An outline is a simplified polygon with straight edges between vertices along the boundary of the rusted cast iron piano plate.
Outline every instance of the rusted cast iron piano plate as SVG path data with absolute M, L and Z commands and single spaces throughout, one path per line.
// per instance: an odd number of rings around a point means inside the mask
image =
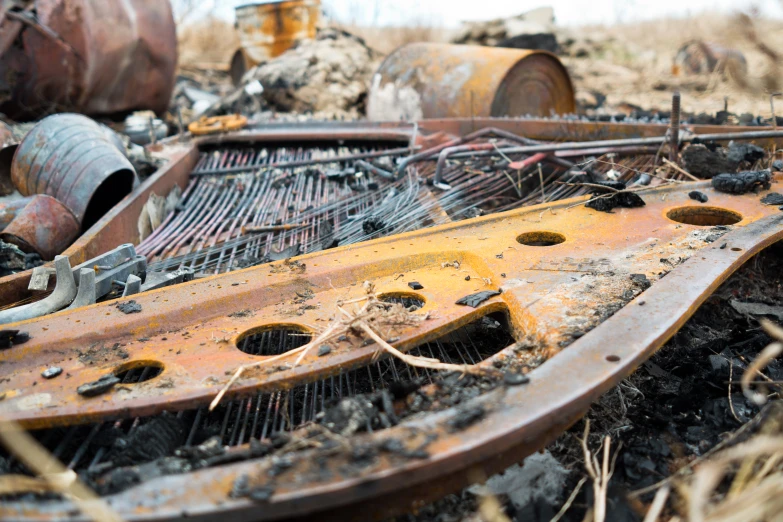
M 643 274 L 653 283 L 682 261 L 709 247 L 731 228 L 740 228 L 779 211 L 760 203 L 758 195 L 731 196 L 712 191 L 703 184 L 699 186 L 711 200 L 703 206 L 687 198 L 694 184 L 681 184 L 641 192 L 648 205 L 604 214 L 567 200 L 545 207 L 533 207 L 303 256 L 291 262 L 272 263 L 133 297 L 143 311 L 125 315 L 113 301 L 7 326 L 27 332 L 32 339 L 23 346 L 2 352 L 5 398 L 0 404 L 0 415 L 32 428 L 85 422 L 104 418 L 149 415 L 167 408 L 183 408 L 208 403 L 238 366 L 260 360 L 237 349 L 246 336 L 267 329 L 289 328 L 312 334 L 324 329 L 337 314 L 336 303 L 362 296 L 362 281 L 372 281 L 381 294 L 416 296 L 425 302 L 423 310 L 432 316 L 419 327 L 400 328 L 396 345 L 404 350 L 435 338 L 489 312 L 507 309 L 518 340 L 532 336 L 536 348 L 521 355 L 524 363 L 539 355 L 549 357 L 587 330 L 639 293 L 631 274 Z M 252 371 L 233 387 L 235 393 L 284 387 L 366 364 L 378 349 L 358 338 L 339 343 L 327 358 L 311 354 L 294 368 Z M 164 368 L 158 377 L 97 398 L 84 398 L 76 393 L 79 386 L 142 364 Z M 460 297 L 486 290 L 503 291 L 476 309 L 455 304 Z M 64 378 L 43 379 L 39 372 L 52 365 L 64 368 Z M 691 225 L 687 222 L 726 225 L 718 228 Z M 416 281 L 424 287 L 413 292 L 407 284 Z M 301 295 L 313 295 L 303 304 Z
M 335 452 L 316 460 L 317 449 L 289 455 L 290 467 L 272 477 L 267 473 L 275 459 L 258 459 L 185 474 L 153 479 L 110 498 L 113 506 L 128 520 L 175 518 L 182 514 L 206 520 L 218 511 L 236 520 L 274 519 L 315 513 L 368 501 L 381 514 L 410 506 L 409 502 L 446 492 L 467 481 L 466 471 L 479 468 L 492 472 L 542 446 L 582 415 L 591 403 L 660 347 L 723 280 L 754 254 L 783 236 L 783 216 L 777 208 L 762 205 L 758 194 L 732 196 L 714 192 L 706 183 L 673 185 L 641 192 L 647 206 L 604 214 L 576 204 L 584 198 L 514 211 L 303 256 L 290 263 L 265 265 L 137 296 L 143 312 L 126 316 L 111 305 L 97 305 L 15 325 L 32 336 L 30 342 L 2 353 L 6 398 L 0 404 L 0 414 L 30 428 L 100 419 L 143 415 L 208 403 L 238 365 L 258 359 L 236 349 L 243 335 L 271 325 L 292 325 L 315 332 L 336 315 L 334 303 L 362 295 L 361 282 L 371 279 L 381 293 L 420 295 L 432 317 L 417 327 L 401 328 L 396 346 L 409 348 L 492 311 L 507 310 L 518 341 L 527 339 L 526 349 L 511 346 L 496 357 L 528 361 L 541 354 L 550 358 L 529 373 L 529 385 L 499 388 L 471 400 L 467 406 L 483 405 L 486 413 L 482 421 L 455 432 L 448 424 L 458 413 L 455 408 L 409 418 L 393 428 L 352 437 L 352 445 L 395 438 L 414 445 L 431 435 L 427 459 L 412 459 L 381 453 L 360 471 L 348 472 L 352 452 Z M 309 356 L 296 368 L 249 372 L 231 391 L 244 394 L 259 388 L 286 387 L 367 363 L 377 348 L 353 339 L 339 344 L 327 357 Z M 76 395 L 77 386 L 143 361 L 153 361 L 164 369 L 156 378 L 89 399 Z M 0 505 L 2 517 L 44 519 L 65 516 L 71 507 L 67 502 L 19 503 Z M 274 496 L 262 509 L 245 499 L 228 498 L 236 478 L 247 474 L 253 487 L 274 483 Z M 487 289 L 504 290 L 475 310 L 455 305 L 456 298 Z M 294 299 L 305 290 L 313 291 L 312 309 L 297 308 Z M 61 365 L 65 374 L 50 381 L 39 374 L 50 365 Z M 631 274 L 644 274 L 653 285 L 641 294 Z M 696 188 L 709 196 L 709 203 L 702 206 L 687 197 Z M 90 348 L 102 347 L 105 359 L 78 357 Z M 413 292 L 406 283 L 418 281 L 424 288 Z M 620 310 L 602 323 L 601 316 Z M 249 308 L 251 314 L 229 315 Z M 420 487 L 436 480 L 438 487 Z

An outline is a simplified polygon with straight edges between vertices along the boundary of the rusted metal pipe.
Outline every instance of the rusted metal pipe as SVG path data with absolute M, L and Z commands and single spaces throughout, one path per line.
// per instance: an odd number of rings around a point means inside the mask
M 574 92 L 568 73 L 556 56 L 549 52 L 433 43 L 413 43 L 399 48 L 386 58 L 377 71 L 368 99 L 368 118 L 372 120 L 389 120 L 388 108 L 391 101 L 405 99 L 407 104 L 416 105 L 423 118 L 510 116 L 565 114 L 575 112 Z
M 199 170 L 192 172 L 192 176 L 226 175 L 250 172 L 261 169 L 298 167 L 332 163 L 347 162 L 364 159 L 401 156 L 411 152 L 411 147 L 404 147 L 371 152 L 325 158 L 316 158 L 307 160 L 287 161 L 274 162 L 260 165 L 251 165 L 236 167 Z
M 0 204 L 0 231 L 10 224 L 18 214 L 34 197 L 24 197 L 1 203 Z
M 471 152 L 497 149 L 499 148 L 497 144 L 493 142 L 485 143 L 462 145 L 445 148 L 439 153 L 436 166 L 436 171 L 433 180 L 433 186 L 442 190 L 448 190 L 452 187 L 442 182 L 443 170 L 448 159 L 453 154 L 463 152 Z
M 0 69 L 9 83 L 10 100 L 0 104 L 0 111 L 17 120 L 68 110 L 93 115 L 111 114 L 147 108 L 161 114 L 167 109 L 174 86 L 177 49 L 174 19 L 169 2 L 157 0 L 137 0 L 125 2 L 108 2 L 85 0 L 34 0 L 31 21 L 20 26 L 18 20 L 0 19 L 0 34 L 12 29 L 19 34 L 0 56 Z
M 545 143 L 538 145 L 504 148 L 499 150 L 505 154 L 530 154 L 540 152 L 552 152 L 589 149 L 604 147 L 622 147 L 661 145 L 669 140 L 668 136 L 637 138 L 613 140 L 602 140 L 578 142 Z M 695 135 L 688 138 L 692 140 L 697 138 L 703 141 L 721 141 L 744 140 L 772 138 L 783 138 L 783 131 L 769 130 L 771 131 L 757 131 Z M 455 158 L 460 158 L 486 156 L 490 156 L 497 152 L 493 150 L 468 153 L 461 153 L 451 156 Z
M 27 205 L 19 211 L 13 220 L 0 234 L 0 239 L 8 243 L 16 244 L 22 251 L 29 253 L 33 252 L 37 253 L 45 260 L 52 260 L 57 255 L 62 253 L 79 235 L 80 225 L 73 213 L 64 205 L 54 198 L 44 195 L 36 195 L 30 199 Z
M 77 114 L 58 114 L 43 119 L 28 134 L 20 144 L 14 158 L 11 175 L 13 183 L 23 195 L 47 194 L 56 198 L 70 209 L 84 229 L 88 228 L 116 204 L 132 191 L 135 179 L 135 169 L 101 127 L 91 119 Z
M 369 162 L 362 160 L 358 160 L 353 164 L 357 167 L 366 170 L 375 174 L 381 177 L 388 179 L 393 180 L 395 177 L 394 173 L 380 168 L 376 166 Z

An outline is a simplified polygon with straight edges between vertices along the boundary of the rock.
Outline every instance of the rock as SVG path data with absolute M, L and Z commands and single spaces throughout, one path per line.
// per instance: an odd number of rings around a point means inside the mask
M 518 510 L 541 499 L 551 506 L 556 506 L 558 502 L 563 500 L 566 481 L 569 473 L 548 450 L 542 453 L 534 453 L 525 459 L 522 465 L 516 464 L 497 475 L 490 477 L 484 486 L 470 486 L 469 491 L 474 494 L 482 496 L 493 495 L 506 495 Z
M 343 31 L 332 28 L 320 30 L 315 40 L 306 40 L 279 56 L 252 69 L 245 77 L 246 82 L 257 80 L 263 85 L 263 99 L 276 110 L 304 113 L 320 113 L 333 117 L 356 117 L 364 111 L 364 103 L 371 77 L 375 69 L 376 55 L 362 39 Z

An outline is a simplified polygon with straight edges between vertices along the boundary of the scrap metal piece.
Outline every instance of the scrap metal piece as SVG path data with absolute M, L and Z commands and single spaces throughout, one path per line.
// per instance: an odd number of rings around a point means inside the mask
M 144 283 L 140 288 L 140 292 L 144 292 L 177 284 L 193 280 L 194 274 L 193 269 L 182 268 L 172 272 L 149 272 Z
M 402 104 L 407 104 L 404 110 L 425 118 L 532 116 L 545 116 L 574 113 L 576 107 L 573 88 L 568 72 L 556 56 L 549 52 L 433 43 L 413 43 L 401 47 L 388 56 L 377 70 L 368 98 L 368 119 L 377 121 L 397 119 L 394 112 Z
M 57 255 L 54 261 L 57 281 L 53 293 L 47 297 L 39 301 L 9 309 L 0 311 L 0 324 L 12 323 L 42 316 L 61 309 L 71 303 L 77 293 L 77 289 L 68 257 Z
M 47 290 L 50 276 L 56 273 L 54 267 L 48 266 L 39 266 L 34 268 L 33 268 L 28 287 L 28 290 L 35 291 L 43 291 Z
M 245 127 L 248 121 L 246 116 L 238 114 L 232 115 L 203 117 L 189 125 L 188 130 L 194 135 L 203 135 L 227 132 L 239 130 Z
M 133 189 L 136 176 L 133 166 L 99 125 L 87 117 L 75 114 L 57 114 L 41 120 L 20 143 L 14 158 L 11 175 L 13 182 L 23 195 L 47 194 L 57 199 L 70 209 L 85 231 Z
M 135 275 L 131 274 L 126 280 L 122 296 L 123 297 L 136 294 L 140 292 L 142 280 Z
M 80 230 L 80 225 L 73 213 L 57 199 L 46 195 L 39 194 L 31 198 L 26 206 L 16 214 L 12 222 L 8 224 L 0 235 L 0 240 L 14 244 L 27 253 L 38 253 L 42 259 L 48 261 L 60 254 L 78 237 Z
M 93 115 L 103 115 L 147 109 L 162 113 L 167 109 L 174 86 L 177 49 L 174 18 L 169 2 L 156 0 L 135 0 L 131 2 L 107 2 L 84 0 L 34 0 L 25 12 L 0 18 L 0 70 L 4 71 L 3 91 L 10 99 L 0 104 L 0 111 L 17 120 L 68 110 Z
M 68 308 L 68 310 L 90 305 L 95 304 L 96 300 L 95 270 L 88 268 L 82 268 L 78 270 L 79 276 L 79 280 L 77 294 L 74 300 Z
M 80 277 L 82 268 L 90 269 L 97 273 L 95 277 L 95 288 L 96 298 L 102 297 L 110 292 L 114 280 L 125 281 L 131 275 L 139 276 L 146 273 L 146 257 L 137 255 L 133 244 L 124 244 L 96 258 L 86 261 L 73 269 L 76 284 L 81 284 Z

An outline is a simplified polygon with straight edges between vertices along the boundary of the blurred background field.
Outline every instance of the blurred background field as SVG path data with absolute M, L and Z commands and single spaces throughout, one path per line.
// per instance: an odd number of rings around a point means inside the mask
M 652 110 L 668 108 L 673 90 L 682 91 L 684 109 L 689 112 L 713 114 L 724 109 L 725 104 L 732 113 L 748 113 L 770 117 L 769 95 L 781 91 L 780 58 L 777 52 L 783 42 L 783 20 L 777 18 L 778 3 L 763 9 L 742 3 L 715 3 L 715 9 L 656 18 L 647 3 L 628 2 L 624 12 L 615 6 L 604 14 L 609 23 L 586 25 L 575 24 L 573 14 L 555 3 L 553 32 L 559 44 L 558 54 L 572 76 L 581 110 L 600 114 L 629 113 L 638 108 Z M 325 16 L 321 24 L 344 29 L 364 39 L 367 45 L 378 52 L 378 61 L 398 47 L 413 42 L 447 42 L 459 36 L 462 29 L 459 23 L 435 14 L 436 7 L 426 5 L 406 12 L 404 24 L 398 23 L 398 18 L 387 16 L 393 4 L 380 1 L 359 3 L 334 0 L 323 2 Z M 179 23 L 180 66 L 184 68 L 227 70 L 232 55 L 239 45 L 229 3 L 217 2 L 181 1 L 176 3 Z M 741 52 L 747 61 L 747 70 L 697 75 L 687 75 L 673 70 L 675 54 L 684 44 L 693 40 L 712 43 Z M 505 7 L 510 19 L 516 13 Z M 585 16 L 588 21 L 596 17 Z

